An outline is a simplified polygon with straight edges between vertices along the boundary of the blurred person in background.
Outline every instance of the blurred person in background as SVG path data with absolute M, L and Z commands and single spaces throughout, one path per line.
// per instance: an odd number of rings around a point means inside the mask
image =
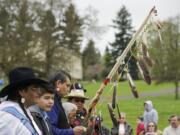
M 157 113 L 156 109 L 153 108 L 153 104 L 152 101 L 148 100 L 149 101 L 145 101 L 144 104 L 144 109 L 143 120 L 145 128 L 146 130 L 147 124 L 150 122 L 154 122 L 157 126 L 158 122 L 158 111 Z
M 164 129 L 163 134 L 164 135 L 180 135 L 180 117 L 179 117 L 176 115 L 171 115 L 168 120 L 169 120 L 169 123 L 170 125 Z
M 158 131 L 157 125 L 153 122 L 149 122 L 147 125 L 146 129 L 148 130 L 145 131 L 145 135 L 162 135 L 162 133 L 159 129 Z
M 111 130 L 112 135 L 132 135 L 133 134 L 133 130 L 131 126 L 127 123 L 126 119 L 126 115 L 123 111 L 122 113 L 121 111 L 120 116 L 118 119 L 118 123 L 119 123 L 118 127 L 116 127 L 112 128 L 112 132 Z
M 143 135 L 143 134 L 145 131 L 143 120 L 143 118 L 144 117 L 140 116 L 138 117 L 137 118 L 137 124 L 136 131 L 136 135 Z

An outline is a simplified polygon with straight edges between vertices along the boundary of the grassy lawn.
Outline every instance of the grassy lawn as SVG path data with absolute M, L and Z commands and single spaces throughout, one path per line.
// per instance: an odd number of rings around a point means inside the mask
M 163 130 L 168 124 L 168 120 L 167 122 L 168 117 L 172 114 L 176 114 L 180 115 L 180 108 L 179 110 L 180 104 L 180 100 L 174 100 L 174 94 L 172 93 L 173 94 L 163 96 L 153 97 L 141 97 L 138 99 L 133 98 L 131 99 L 122 99 L 117 101 L 119 106 L 120 110 L 121 111 L 125 112 L 127 115 L 127 121 L 131 124 L 133 128 L 135 134 L 136 120 L 137 116 L 142 115 L 144 110 L 143 105 L 144 101 L 148 100 L 152 100 L 154 106 L 158 112 L 159 116 L 159 121 L 158 126 L 160 130 Z M 105 89 L 101 97 L 102 100 L 103 98 L 103 102 L 99 102 L 96 109 L 97 112 L 101 111 L 104 119 L 104 123 L 108 128 L 112 128 L 112 123 L 110 119 L 109 113 L 107 109 L 107 103 L 111 101 L 111 97 L 112 93 L 111 86 L 113 85 L 109 84 Z M 158 85 L 152 84 L 153 85 L 148 85 L 142 81 L 135 81 L 136 85 L 138 89 L 139 93 L 162 91 L 165 89 L 174 89 L 174 85 L 171 83 L 167 83 Z M 93 84 L 91 83 L 84 83 L 84 86 L 87 90 L 86 96 L 93 97 L 98 89 L 100 85 L 100 83 Z M 130 95 L 131 93 L 127 82 L 121 82 L 118 86 L 118 95 L 124 96 L 125 95 Z M 89 101 L 88 101 L 86 106 L 88 106 Z M 115 111 L 116 113 L 117 115 L 117 111 Z
M 165 83 L 157 85 L 153 82 L 151 85 L 147 85 L 144 81 L 135 81 L 135 82 L 138 92 L 142 93 L 147 92 L 152 92 L 161 91 L 161 90 L 174 88 L 174 84 L 172 83 Z M 96 92 L 99 88 L 101 83 L 100 82 L 94 83 L 82 82 L 82 83 L 87 90 L 87 94 L 88 96 L 93 97 Z M 118 95 L 130 95 L 131 93 L 129 85 L 127 81 L 123 82 L 118 83 Z M 105 89 L 103 93 L 103 95 L 110 95 L 108 94 L 112 93 L 112 90 L 111 89 L 113 84 L 109 84 Z
M 0 86 L 0 92 L 1 90 L 3 87 L 4 86 Z

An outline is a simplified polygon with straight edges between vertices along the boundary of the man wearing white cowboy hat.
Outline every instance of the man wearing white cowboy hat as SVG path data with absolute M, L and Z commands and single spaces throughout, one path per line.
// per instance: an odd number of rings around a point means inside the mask
M 72 84 L 70 88 L 70 93 L 64 98 L 68 98 L 68 102 L 70 102 L 76 105 L 78 109 L 77 108 L 76 118 L 74 122 L 74 126 L 82 125 L 82 121 L 83 122 L 86 115 L 87 115 L 87 111 L 84 107 L 85 100 L 88 100 L 89 98 L 90 97 L 86 97 L 85 94 L 86 90 L 84 89 L 80 83 L 76 83 Z
M 70 93 L 65 97 L 68 98 L 68 101 L 74 104 L 78 107 L 76 114 L 76 118 L 73 123 L 73 126 L 77 126 L 82 125 L 84 121 L 87 114 L 87 111 L 84 106 L 85 100 L 88 100 L 89 98 L 90 97 L 86 97 L 85 94 L 86 91 L 80 83 L 76 83 L 72 84 L 70 88 Z M 90 135 L 89 134 L 93 135 L 97 133 L 98 132 L 94 132 L 97 128 L 95 130 L 96 125 L 97 124 L 93 122 L 93 120 L 92 120 L 88 122 L 88 125 L 86 133 L 86 134 Z M 111 133 L 103 126 L 101 126 L 102 131 L 103 135 L 108 135 Z M 93 117 L 90 119 L 94 119 Z M 98 119 L 95 120 L 97 122 L 96 120 Z

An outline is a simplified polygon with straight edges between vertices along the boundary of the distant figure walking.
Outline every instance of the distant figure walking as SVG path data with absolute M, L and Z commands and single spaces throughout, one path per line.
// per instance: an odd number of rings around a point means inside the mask
M 158 122 L 158 111 L 157 113 L 156 109 L 153 108 L 153 106 L 152 101 L 149 100 L 145 102 L 144 105 L 144 113 L 143 117 L 145 128 L 146 128 L 148 123 L 150 122 L 154 122 L 157 126 Z

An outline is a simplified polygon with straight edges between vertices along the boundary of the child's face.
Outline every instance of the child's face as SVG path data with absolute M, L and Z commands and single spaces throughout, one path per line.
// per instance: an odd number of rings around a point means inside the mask
M 42 110 L 46 111 L 50 111 L 54 103 L 54 94 L 50 93 L 46 93 L 41 96 L 40 97 L 37 102 L 37 104 Z

